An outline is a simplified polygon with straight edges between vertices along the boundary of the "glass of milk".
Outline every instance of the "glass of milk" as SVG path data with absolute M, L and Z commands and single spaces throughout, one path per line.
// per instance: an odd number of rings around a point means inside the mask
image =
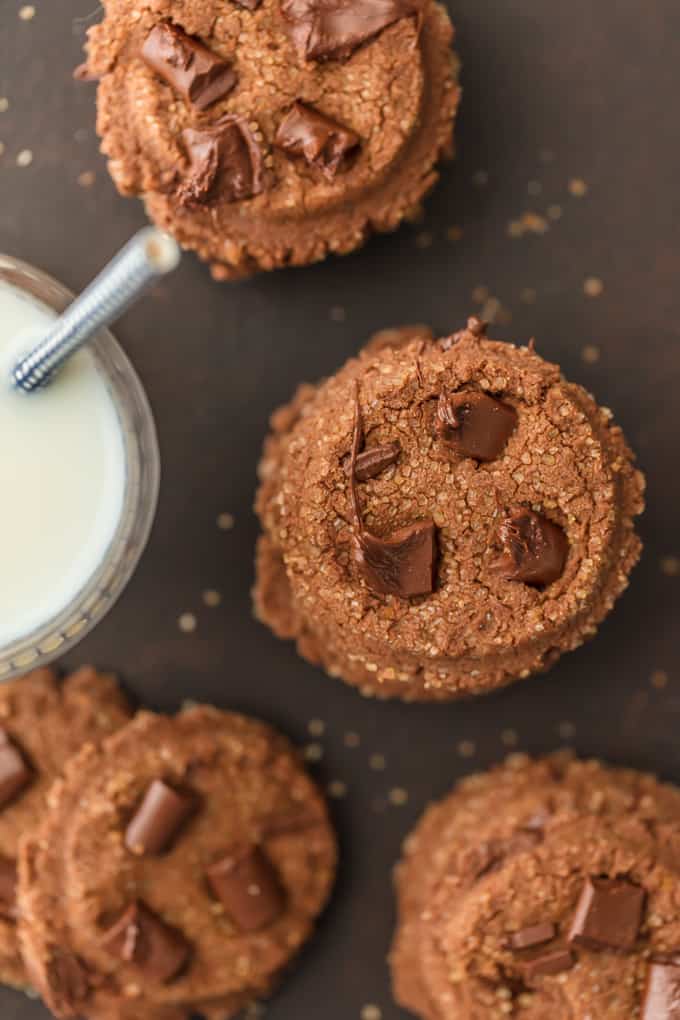
M 50 661 L 76 644 L 107 613 L 128 582 L 146 545 L 156 510 L 160 473 L 160 462 L 154 422 L 144 390 L 127 357 L 107 329 L 73 356 L 46 387 L 30 395 L 13 390 L 8 376 L 15 362 L 39 340 L 53 319 L 71 302 L 73 295 L 49 276 L 13 258 L 0 255 L 0 681 Z

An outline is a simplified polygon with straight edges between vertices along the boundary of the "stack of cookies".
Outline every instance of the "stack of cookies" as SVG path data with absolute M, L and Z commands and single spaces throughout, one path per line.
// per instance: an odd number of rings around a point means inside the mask
M 16 987 L 35 987 L 55 1016 L 104 1020 L 186 1020 L 197 1013 L 211 1020 L 223 1020 L 271 989 L 283 969 L 304 943 L 329 895 L 335 873 L 336 845 L 324 802 L 287 741 L 262 722 L 208 707 L 192 707 L 171 718 L 140 711 L 135 718 L 113 679 L 85 669 L 60 684 L 50 671 L 42 670 L 0 688 L 0 977 Z

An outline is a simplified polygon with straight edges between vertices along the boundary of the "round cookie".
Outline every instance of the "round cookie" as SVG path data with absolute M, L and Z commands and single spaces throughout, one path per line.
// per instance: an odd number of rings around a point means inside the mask
M 390 958 L 395 995 L 399 1004 L 427 1020 L 545 1020 L 574 1020 L 578 1018 L 672 1020 L 680 974 L 680 902 L 678 872 L 680 841 L 680 791 L 646 775 L 560 755 L 536 762 L 518 754 L 496 770 L 464 780 L 446 800 L 429 809 L 407 842 L 395 875 L 400 917 Z
M 412 217 L 437 178 L 435 163 L 451 149 L 452 127 L 458 103 L 457 64 L 450 49 L 453 31 L 445 8 L 434 0 L 187 0 L 159 0 L 144 6 L 133 0 L 106 0 L 104 21 L 90 31 L 87 62 L 80 75 L 98 78 L 98 130 L 114 181 L 122 194 L 141 196 L 152 219 L 211 264 L 214 277 L 225 280 L 290 265 L 302 265 L 358 248 L 372 231 L 394 230 L 405 217 Z
M 256 505 L 264 531 L 257 551 L 256 614 L 280 636 L 297 640 L 300 654 L 370 695 L 408 700 L 445 699 L 487 691 L 545 668 L 593 634 L 624 588 L 641 549 L 632 520 L 642 510 L 644 481 L 610 412 L 530 348 L 489 340 L 482 322 L 472 318 L 464 331 L 436 342 L 424 332 L 385 335 L 316 388 L 303 386 L 290 405 L 274 414 L 260 467 L 261 484 Z
M 52 669 L 39 669 L 23 677 L 0 685 L 0 982 L 22 988 L 30 984 L 19 951 L 16 923 L 16 862 L 20 837 L 40 823 L 46 811 L 45 800 L 52 783 L 61 773 L 66 762 L 87 742 L 101 740 L 126 723 L 130 715 L 129 705 L 114 678 L 84 667 L 60 683 Z
M 224 1020 L 256 997 L 268 994 L 279 974 L 309 936 L 314 922 L 329 896 L 336 865 L 336 846 L 323 800 L 286 739 L 258 721 L 207 707 L 196 707 L 170 718 L 143 712 L 98 750 L 90 746 L 73 760 L 50 796 L 50 810 L 41 827 L 24 842 L 21 855 L 19 891 L 22 951 L 34 982 L 56 1016 L 101 1020 L 185 1020 L 196 1013 L 211 1020 Z

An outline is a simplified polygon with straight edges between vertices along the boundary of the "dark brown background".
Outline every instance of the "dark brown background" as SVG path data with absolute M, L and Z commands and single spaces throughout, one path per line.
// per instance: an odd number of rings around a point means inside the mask
M 349 795 L 334 806 L 345 853 L 337 895 L 303 961 L 267 1011 L 272 1020 L 294 1017 L 353 1020 L 366 1002 L 379 1005 L 386 1020 L 403 1016 L 390 1002 L 385 957 L 393 921 L 390 872 L 403 837 L 429 798 L 443 794 L 460 774 L 500 759 L 503 729 L 516 729 L 521 746 L 538 753 L 559 746 L 572 723 L 578 751 L 657 770 L 680 782 L 680 661 L 677 638 L 680 580 L 661 571 L 661 557 L 680 554 L 677 526 L 680 495 L 680 354 L 676 321 L 680 312 L 679 175 L 680 9 L 675 0 L 571 0 L 449 0 L 464 66 L 464 106 L 458 132 L 459 159 L 443 176 L 422 224 L 376 240 L 356 257 L 230 286 L 213 284 L 204 268 L 188 256 L 177 275 L 126 317 L 117 331 L 146 384 L 157 416 L 164 462 L 160 510 L 148 553 L 117 609 L 70 658 L 69 665 L 88 660 L 117 669 L 135 694 L 157 708 L 172 710 L 191 697 L 259 714 L 304 743 L 310 718 L 326 720 L 321 781 L 345 780 Z M 615 410 L 649 477 L 649 509 L 641 525 L 647 549 L 632 585 L 595 641 L 567 658 L 548 675 L 475 703 L 432 708 L 370 703 L 300 661 L 251 618 L 252 550 L 258 528 L 251 511 L 257 459 L 269 412 L 301 381 L 331 372 L 376 328 L 420 319 L 449 332 L 474 308 L 473 290 L 484 285 L 513 317 L 494 333 L 524 343 L 535 333 L 539 350 Z M 91 0 L 37 0 L 34 20 L 18 20 L 19 0 L 0 0 L 0 93 L 11 105 L 0 117 L 0 249 L 32 261 L 77 290 L 144 220 L 140 205 L 118 198 L 108 180 L 94 134 L 94 87 L 71 82 L 86 26 L 100 17 Z M 564 212 L 543 236 L 509 237 L 507 224 L 528 210 L 542 214 L 556 203 Z M 0 993 L 2 1020 L 36 1020 L 46 1014 L 17 994 Z M 199 617 L 195 634 L 180 634 L 177 617 L 188 610 Z M 212 587 L 224 595 L 220 609 L 203 608 L 200 593 Z M 592 275 L 605 283 L 601 297 L 586 297 L 583 282 Z M 226 510 L 237 518 L 233 532 L 218 531 L 215 517 Z M 385 806 L 392 787 L 408 790 L 407 806 Z M 572 177 L 587 182 L 588 196 L 576 199 L 567 188 Z M 15 156 L 26 147 L 35 153 L 31 167 L 17 168 Z M 659 669 L 668 673 L 668 687 L 657 691 L 649 679 Z M 462 758 L 457 747 L 463 739 L 476 742 L 474 757 Z M 343 733 L 359 732 L 362 746 L 346 750 Z M 596 365 L 582 360 L 585 345 L 600 349 Z M 369 757 L 384 753 L 386 770 L 370 770 Z M 97 171 L 93 187 L 78 185 L 80 173 Z M 465 232 L 454 244 L 445 235 L 454 224 Z M 521 300 L 525 288 L 536 289 L 535 304 Z M 542 184 L 540 197 L 527 193 L 530 180 Z

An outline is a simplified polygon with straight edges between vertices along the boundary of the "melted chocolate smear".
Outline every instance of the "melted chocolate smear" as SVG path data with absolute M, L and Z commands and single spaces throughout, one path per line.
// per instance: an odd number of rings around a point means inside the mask
M 229 115 L 218 120 L 213 128 L 202 130 L 187 128 L 181 134 L 190 161 L 189 174 L 180 188 L 178 198 L 180 204 L 188 206 L 203 205 L 218 201 L 235 202 L 251 198 L 263 192 L 263 163 L 262 152 L 246 119 Z

